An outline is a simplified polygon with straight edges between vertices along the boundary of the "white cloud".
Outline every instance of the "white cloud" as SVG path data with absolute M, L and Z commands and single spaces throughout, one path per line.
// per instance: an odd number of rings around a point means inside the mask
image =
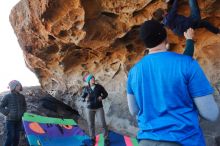
M 15 35 L 11 25 L 9 21 L 9 17 L 11 9 L 14 7 L 19 0 L 10 0 L 6 1 L 1 1 L 0 8 L 0 43 L 1 41 L 0 48 L 1 46 L 0 55 L 0 92 L 7 90 L 8 83 L 12 80 L 16 79 L 20 81 L 21 82 L 23 86 L 30 86 L 39 85 L 38 79 L 36 77 L 26 66 L 24 60 L 22 51 L 17 41 L 16 35 Z

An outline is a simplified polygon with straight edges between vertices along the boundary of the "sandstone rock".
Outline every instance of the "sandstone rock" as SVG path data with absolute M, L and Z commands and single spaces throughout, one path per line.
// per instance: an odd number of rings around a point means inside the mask
M 127 129 L 128 126 L 133 129 L 131 135 L 134 135 L 137 129 L 135 125 L 135 119 L 129 115 L 127 104 L 125 87 L 126 83 L 128 70 L 141 58 L 146 54 L 144 47 L 138 36 L 139 27 L 145 20 L 150 19 L 153 11 L 160 7 L 166 8 L 166 4 L 162 1 L 144 0 L 125 0 L 127 1 L 115 0 L 45 0 L 34 1 L 28 0 L 22 0 L 11 10 L 10 20 L 24 54 L 26 64 L 37 76 L 43 88 L 68 105 L 77 107 L 82 116 L 85 112 L 83 103 L 79 98 L 79 90 L 83 85 L 82 78 L 82 74 L 88 71 L 94 74 L 98 82 L 105 86 L 109 94 L 109 98 L 103 103 L 106 105 L 105 110 L 107 117 L 107 121 L 111 128 L 127 133 L 131 133 Z M 211 33 L 204 29 L 196 29 L 196 42 L 195 57 L 199 62 L 216 90 L 215 94 L 216 100 L 220 103 L 219 87 L 220 75 L 219 57 L 220 37 Z M 206 18 L 215 25 L 220 27 L 220 1 L 216 0 L 205 0 L 207 1 L 198 0 L 201 11 L 202 18 Z M 171 50 L 179 53 L 183 52 L 185 40 L 176 36 L 168 29 L 168 34 L 172 48 Z M 189 9 L 187 1 L 183 1 L 179 9 L 179 13 L 189 16 Z M 215 129 L 212 130 L 211 134 L 215 133 Z M 203 124 L 205 128 L 209 124 Z

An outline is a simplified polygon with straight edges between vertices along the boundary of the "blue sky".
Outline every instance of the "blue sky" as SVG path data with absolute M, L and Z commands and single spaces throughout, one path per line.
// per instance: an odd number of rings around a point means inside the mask
M 0 6 L 0 40 L 1 44 L 0 57 L 0 92 L 8 90 L 7 88 L 8 84 L 10 81 L 15 79 L 20 81 L 21 82 L 23 86 L 30 86 L 39 85 L 38 79 L 36 77 L 26 66 L 24 60 L 22 51 L 17 41 L 17 39 L 11 26 L 9 20 L 9 16 L 11 9 L 20 1 L 18 0 L 2 0 Z

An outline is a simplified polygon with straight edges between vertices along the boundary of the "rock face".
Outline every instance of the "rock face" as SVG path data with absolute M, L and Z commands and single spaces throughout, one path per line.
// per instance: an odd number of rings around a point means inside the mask
M 112 129 L 116 129 L 123 133 L 135 134 L 137 130 L 134 118 L 130 116 L 127 105 L 126 96 L 126 88 L 127 72 L 138 60 L 144 56 L 145 52 L 144 46 L 138 37 L 139 26 L 146 20 L 151 19 L 152 12 L 159 7 L 166 8 L 166 4 L 158 0 L 154 1 L 150 0 L 84 0 L 22 0 L 11 10 L 10 20 L 13 28 L 18 38 L 18 41 L 23 51 L 27 67 L 36 74 L 43 88 L 64 102 L 77 108 L 81 115 L 85 113 L 83 104 L 79 97 L 79 91 L 83 85 L 82 78 L 82 74 L 88 71 L 94 74 L 98 82 L 102 84 L 106 88 L 109 93 L 109 98 L 104 101 L 105 110 L 107 117 L 107 122 Z M 205 72 L 215 88 L 215 95 L 216 99 L 220 104 L 220 97 L 219 93 L 220 89 L 220 37 L 211 33 L 204 29 L 196 29 L 196 45 L 195 58 L 199 61 Z M 202 18 L 206 18 L 216 26 L 220 26 L 220 1 L 216 0 L 198 0 L 201 11 Z M 169 29 L 168 32 L 172 51 L 181 53 L 183 51 L 185 40 L 175 36 Z M 207 127 L 207 141 L 214 144 L 214 138 L 220 135 L 220 126 L 214 123 L 212 132 Z M 179 9 L 181 14 L 189 15 L 189 10 L 187 1 L 183 1 Z M 203 123 L 204 128 L 210 125 Z

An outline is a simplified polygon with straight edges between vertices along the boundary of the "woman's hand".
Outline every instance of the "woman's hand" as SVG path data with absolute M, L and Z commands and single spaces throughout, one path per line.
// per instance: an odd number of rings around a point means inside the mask
M 98 100 L 101 101 L 102 99 L 101 95 L 100 97 L 99 95 Z

